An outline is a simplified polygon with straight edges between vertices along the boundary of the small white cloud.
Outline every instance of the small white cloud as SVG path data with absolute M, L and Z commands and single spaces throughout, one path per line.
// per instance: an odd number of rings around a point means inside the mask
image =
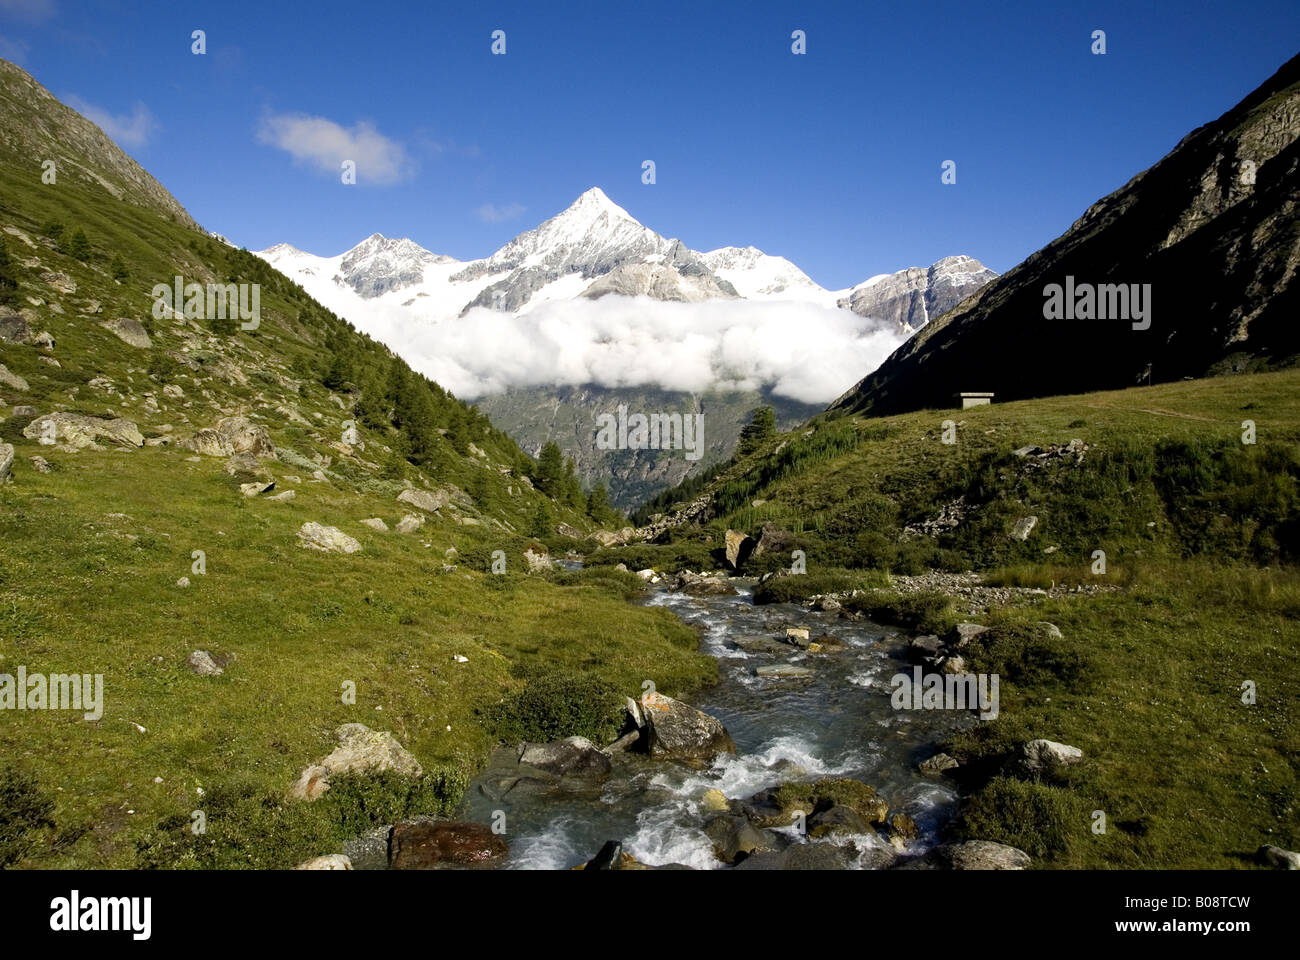
M 129 115 L 115 115 L 104 109 L 88 102 L 76 95 L 68 95 L 63 98 L 65 103 L 97 125 L 120 146 L 137 148 L 146 145 L 160 125 L 144 103 L 136 101 Z
M 411 159 L 401 143 L 383 135 L 367 122 L 359 122 L 349 129 L 329 119 L 302 114 L 271 114 L 262 119 L 257 135 L 257 141 L 287 151 L 295 160 L 330 174 L 339 175 L 344 161 L 356 162 L 357 183 L 393 184 L 408 178 L 414 169 Z
M 526 208 L 518 203 L 514 203 L 498 206 L 488 202 L 475 210 L 475 214 L 485 223 L 500 223 L 515 219 L 525 212 Z

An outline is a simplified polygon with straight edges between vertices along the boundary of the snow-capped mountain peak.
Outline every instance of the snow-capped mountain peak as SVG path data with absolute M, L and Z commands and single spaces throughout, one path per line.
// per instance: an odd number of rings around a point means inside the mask
M 343 255 L 339 265 L 339 279 L 363 297 L 374 297 L 421 282 L 424 278 L 426 267 L 431 264 L 453 264 L 458 262 L 453 258 L 432 253 L 408 238 L 394 239 L 375 233 Z
M 729 282 L 741 296 L 750 299 L 788 299 L 817 302 L 833 306 L 838 295 L 822 288 L 786 258 L 769 255 L 753 246 L 742 247 L 728 246 L 700 254 L 700 261 L 720 278 Z

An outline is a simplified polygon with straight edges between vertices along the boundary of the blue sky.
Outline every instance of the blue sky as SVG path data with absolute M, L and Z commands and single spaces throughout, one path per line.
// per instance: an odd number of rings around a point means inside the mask
M 644 224 L 700 250 L 747 244 L 790 258 L 826 288 L 846 287 L 870 276 L 964 252 L 1003 272 L 1066 229 L 1093 202 L 1160 158 L 1193 128 L 1222 114 L 1297 51 L 1300 2 L 1006 3 L 619 2 L 581 3 L 178 3 L 0 0 L 0 56 L 15 60 L 60 98 L 107 122 L 119 141 L 206 226 L 253 250 L 283 241 L 325 256 L 340 252 L 377 230 L 462 259 L 480 257 L 562 209 L 595 184 Z M 336 171 L 338 150 L 358 153 L 358 184 L 343 185 Z M 807 55 L 790 52 L 794 29 L 807 31 Z M 206 31 L 207 54 L 191 54 L 192 30 Z M 491 55 L 491 33 L 506 31 L 506 56 Z M 1107 54 L 1089 52 L 1094 29 L 1106 31 Z M 940 183 L 944 160 L 956 161 L 957 184 Z M 642 160 L 655 161 L 657 183 L 641 183 Z

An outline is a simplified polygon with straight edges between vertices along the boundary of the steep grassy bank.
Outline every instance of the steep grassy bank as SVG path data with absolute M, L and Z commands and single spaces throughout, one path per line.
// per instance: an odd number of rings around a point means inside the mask
M 543 682 L 556 698 L 581 697 L 591 684 L 633 695 L 648 677 L 670 695 L 712 680 L 717 664 L 696 652 L 699 637 L 665 612 L 628 605 L 624 591 L 592 583 L 563 586 L 520 573 L 529 541 L 478 528 L 431 522 L 412 535 L 373 531 L 358 521 L 378 515 L 392 526 L 409 508 L 387 495 L 284 480 L 293 469 L 274 465 L 281 488 L 297 488 L 289 503 L 245 498 L 213 459 L 188 463 L 185 451 L 164 448 L 59 454 L 28 441 L 19 445 L 19 459 L 43 453 L 56 469 L 0 489 L 0 671 L 103 673 L 106 705 L 97 723 L 65 711 L 5 711 L 0 746 L 5 765 L 35 778 L 40 796 L 54 802 L 46 823 L 25 834 L 20 866 L 287 866 L 324 851 L 337 850 L 343 836 L 376 818 L 448 808 L 495 741 L 505 705 L 530 682 Z M 425 783 L 363 782 L 337 785 L 314 804 L 283 800 L 299 771 L 332 749 L 332 728 L 348 721 L 392 732 L 426 769 Z M 353 555 L 322 554 L 299 547 L 295 531 L 308 519 L 336 525 L 363 544 Z M 186 657 L 198 648 L 230 660 L 221 676 L 196 676 L 186 668 Z M 453 546 L 465 557 L 505 550 L 509 573 L 499 576 L 446 551 Z M 188 832 L 193 810 L 204 810 L 209 828 L 200 838 Z M 191 571 L 193 550 L 206 552 L 206 575 Z M 343 703 L 344 683 L 355 683 L 356 705 Z

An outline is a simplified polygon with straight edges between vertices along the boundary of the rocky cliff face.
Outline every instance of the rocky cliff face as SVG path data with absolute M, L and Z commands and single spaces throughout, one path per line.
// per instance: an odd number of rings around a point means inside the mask
M 183 226 L 198 229 L 197 225 L 177 200 L 137 163 L 125 154 L 98 126 L 54 98 L 52 94 L 22 69 L 7 61 L 0 59 L 0 150 L 12 157 L 21 158 L 36 182 L 40 181 L 43 161 L 53 160 L 57 183 L 77 182 L 107 193 L 115 199 L 151 209 Z
M 909 268 L 893 274 L 875 277 L 852 289 L 847 296 L 839 299 L 836 305 L 860 315 L 893 323 L 906 332 L 917 330 L 931 320 L 945 313 L 998 275 L 973 258 L 965 256 L 943 258 L 927 268 Z
M 1300 57 L 1296 57 L 1233 109 L 1185 137 L 1164 159 L 1088 209 L 1065 234 L 916 334 L 833 406 L 850 411 L 888 413 L 930 406 L 952 406 L 955 391 L 993 390 L 1001 400 L 1131 386 L 1150 377 L 1153 382 L 1293 364 L 1300 349 L 1300 286 L 1295 277 L 1300 254 Z M 1103 284 L 1148 291 L 1149 318 L 1134 317 L 1115 294 L 1108 296 L 1110 310 L 1085 302 Z M 1080 292 L 1060 319 L 1048 319 L 1044 307 L 1053 286 Z

